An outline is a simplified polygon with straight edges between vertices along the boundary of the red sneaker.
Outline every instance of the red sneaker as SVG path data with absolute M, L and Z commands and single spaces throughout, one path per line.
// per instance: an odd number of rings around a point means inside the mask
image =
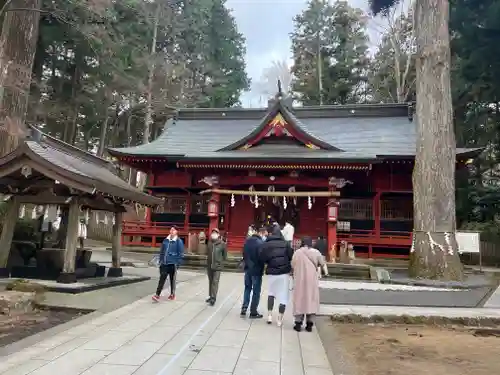
M 168 297 L 168 300 L 175 300 L 175 296 L 176 295 L 172 294 Z
M 158 295 L 156 295 L 152 296 L 153 303 L 154 302 L 159 302 L 160 298 Z

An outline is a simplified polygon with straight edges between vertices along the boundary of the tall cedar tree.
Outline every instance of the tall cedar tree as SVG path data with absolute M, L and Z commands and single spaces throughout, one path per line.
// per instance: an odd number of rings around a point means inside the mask
M 299 100 L 305 105 L 330 104 L 343 104 L 357 102 L 363 98 L 369 61 L 367 53 L 368 49 L 368 39 L 366 31 L 366 24 L 361 10 L 350 7 L 346 1 L 338 1 L 332 4 L 326 0 L 309 0 L 307 10 L 294 18 L 295 30 L 291 35 L 294 64 L 292 70 L 294 75 L 293 90 Z
M 456 145 L 453 123 L 452 99 L 450 81 L 450 39 L 448 27 L 449 17 L 449 2 L 445 0 L 415 0 L 415 32 L 417 48 L 416 114 L 417 130 L 417 143 L 413 181 L 414 203 L 414 229 L 410 263 L 410 275 L 414 277 L 448 280 L 461 280 L 463 276 L 463 268 L 460 262 L 455 234 L 456 228 L 455 193 Z M 372 11 L 376 14 L 385 11 L 397 1 L 380 0 L 371 0 Z

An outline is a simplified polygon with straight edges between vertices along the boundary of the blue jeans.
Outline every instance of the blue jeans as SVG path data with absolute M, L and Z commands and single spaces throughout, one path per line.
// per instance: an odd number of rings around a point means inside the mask
M 262 276 L 253 276 L 246 272 L 245 271 L 244 281 L 245 287 L 243 300 L 242 311 L 246 311 L 250 304 L 250 314 L 254 314 L 257 313 L 257 308 L 259 304 L 260 300 L 261 291 L 262 283 Z

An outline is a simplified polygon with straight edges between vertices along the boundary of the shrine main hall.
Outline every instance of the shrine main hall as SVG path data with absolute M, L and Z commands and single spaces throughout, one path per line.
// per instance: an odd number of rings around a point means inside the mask
M 329 249 L 344 239 L 353 245 L 357 256 L 408 257 L 413 224 L 412 175 L 416 146 L 416 122 L 411 104 L 358 104 L 354 105 L 293 107 L 291 99 L 277 95 L 265 109 L 181 109 L 166 123 L 163 133 L 151 143 L 134 147 L 109 149 L 109 153 L 121 162 L 148 174 L 147 191 L 164 199 L 164 205 L 153 211 L 149 210 L 144 222 L 124 222 L 122 242 L 126 246 L 157 246 L 168 234 L 169 227 L 175 223 L 184 239 L 193 233 L 208 232 L 217 226 L 227 240 L 229 251 L 241 252 L 249 224 L 261 225 L 272 217 L 282 225 L 287 221 L 294 225 L 296 238 L 325 236 Z M 468 160 L 478 155 L 481 149 L 456 148 L 457 168 L 464 168 Z

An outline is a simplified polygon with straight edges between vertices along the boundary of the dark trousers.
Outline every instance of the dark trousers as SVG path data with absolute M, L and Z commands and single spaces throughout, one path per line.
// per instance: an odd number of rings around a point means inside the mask
M 262 283 L 262 276 L 253 276 L 246 272 L 245 271 L 244 282 L 244 293 L 243 300 L 242 311 L 246 311 L 250 305 L 250 314 L 256 314 L 260 299 Z
M 171 293 L 173 295 L 175 295 L 176 281 L 176 277 L 177 269 L 176 265 L 172 264 L 167 264 L 169 265 L 161 265 L 160 268 L 160 276 L 156 293 L 156 295 L 160 295 L 164 287 L 167 277 L 168 276 L 169 277 Z
M 209 297 L 214 300 L 216 300 L 219 286 L 219 283 L 221 271 L 208 268 L 207 271 L 208 278 L 209 284 Z
M 305 317 L 306 323 L 313 323 L 315 315 L 316 314 L 302 314 L 300 315 L 295 315 L 295 322 L 298 323 L 303 323 Z

